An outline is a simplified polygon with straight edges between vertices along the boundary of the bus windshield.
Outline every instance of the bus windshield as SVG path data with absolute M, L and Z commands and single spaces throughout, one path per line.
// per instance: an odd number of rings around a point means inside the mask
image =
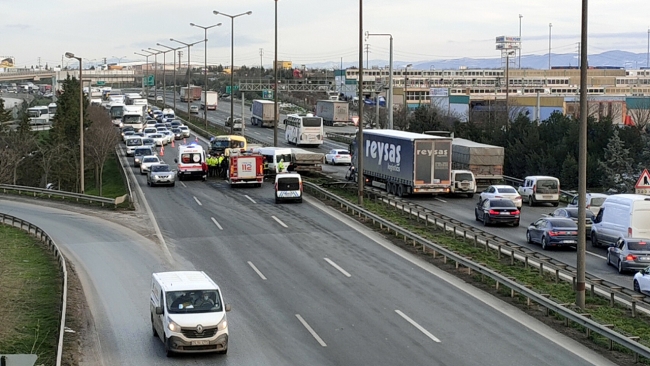
M 303 126 L 306 127 L 321 127 L 322 125 L 322 120 L 321 118 L 307 117 L 303 117 L 302 120 Z
M 110 114 L 111 118 L 115 119 L 119 119 L 123 117 L 124 113 L 124 109 L 123 106 L 112 106 L 110 110 Z

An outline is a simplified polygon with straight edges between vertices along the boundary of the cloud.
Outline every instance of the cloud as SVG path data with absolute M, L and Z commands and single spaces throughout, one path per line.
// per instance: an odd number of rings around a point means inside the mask
M 4 26 L 6 27 L 4 28 L 8 28 L 16 30 L 25 30 L 31 27 L 31 25 L 27 24 L 8 24 Z

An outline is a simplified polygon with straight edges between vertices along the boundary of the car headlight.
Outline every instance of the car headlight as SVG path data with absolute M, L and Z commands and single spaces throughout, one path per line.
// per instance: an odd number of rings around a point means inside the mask
M 225 314 L 222 320 L 218 325 L 218 329 L 221 330 L 225 330 L 227 327 L 228 326 L 226 317 Z
M 173 332 L 179 332 L 181 331 L 181 327 L 176 323 L 169 318 L 168 319 L 168 323 L 169 321 L 168 328 L 169 330 Z

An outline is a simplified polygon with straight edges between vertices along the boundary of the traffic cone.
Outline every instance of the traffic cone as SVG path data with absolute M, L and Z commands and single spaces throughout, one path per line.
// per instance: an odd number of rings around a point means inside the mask
M 175 147 L 174 138 L 171 143 L 171 147 L 174 148 Z
M 161 147 L 160 156 L 164 156 L 164 145 L 161 145 Z
M 184 144 L 187 144 L 186 138 L 182 139 L 184 140 Z
M 198 142 L 198 135 L 195 135 L 195 142 Z

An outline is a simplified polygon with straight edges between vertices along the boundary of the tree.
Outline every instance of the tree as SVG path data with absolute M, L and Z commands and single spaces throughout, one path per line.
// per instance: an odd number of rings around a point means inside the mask
M 578 185 L 578 164 L 574 156 L 568 153 L 562 165 L 560 177 L 560 181 L 563 187 L 570 189 L 575 189 Z
M 110 118 L 104 109 L 99 106 L 93 105 L 88 108 L 88 116 L 91 122 L 90 126 L 84 135 L 85 149 L 86 156 L 90 159 L 90 163 L 94 164 L 96 173 L 96 185 L 99 189 L 99 195 L 102 195 L 103 168 L 107 159 L 115 150 L 115 148 L 119 141 L 119 136 L 118 132 L 113 126 Z
M 11 110 L 7 109 L 5 109 L 4 100 L 5 99 L 0 98 L 0 124 L 6 122 L 13 120 Z
M 599 162 L 603 174 L 601 177 L 601 184 L 606 189 L 614 189 L 619 192 L 626 192 L 632 190 L 636 181 L 635 176 L 635 171 L 633 167 L 634 162 L 629 153 L 629 149 L 625 148 L 623 142 L 620 138 L 618 129 L 615 129 L 604 152 L 604 159 Z
M 31 129 L 32 127 L 30 123 L 30 117 L 27 110 L 28 106 L 25 100 L 21 105 L 21 109 L 19 113 L 19 118 L 18 125 L 16 131 L 20 137 L 26 137 L 30 135 L 34 135 Z

